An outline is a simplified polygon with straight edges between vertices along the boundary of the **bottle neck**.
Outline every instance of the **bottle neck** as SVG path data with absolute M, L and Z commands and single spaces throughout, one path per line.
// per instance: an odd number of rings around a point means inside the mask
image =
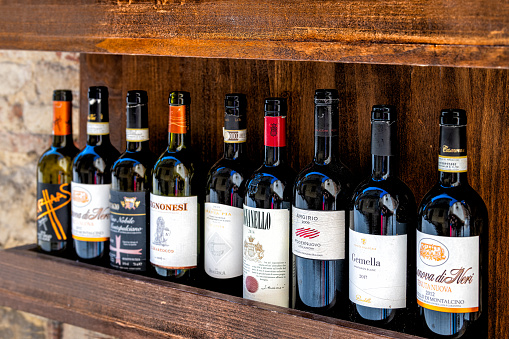
M 317 133 L 315 133 L 314 151 L 314 162 L 318 164 L 326 165 L 334 161 L 339 158 L 339 138 L 336 136 L 331 136 L 325 137 L 321 136 L 317 136 Z
M 73 144 L 73 141 L 72 134 L 68 134 L 70 135 L 53 135 L 52 143 L 52 147 L 55 147 L 62 148 Z
M 126 146 L 126 150 L 132 152 L 139 152 L 149 150 L 149 141 L 147 140 L 145 141 L 137 142 L 131 141 L 127 141 Z
M 466 129 L 465 125 L 461 126 L 441 125 L 440 130 L 440 138 L 439 161 L 438 167 L 439 169 L 439 182 L 442 187 L 453 187 L 468 183 L 467 170 L 467 150 Z
M 72 133 L 72 103 L 69 101 L 54 101 L 53 104 L 54 109 L 53 118 L 53 134 L 52 147 L 65 147 L 73 144 Z
M 169 133 L 168 136 L 168 150 L 173 152 L 177 152 L 182 150 L 182 149 L 186 148 L 187 145 L 189 145 L 189 138 L 188 133 Z
M 264 164 L 267 166 L 278 166 L 286 162 L 287 155 L 286 148 L 287 147 L 279 147 L 265 146 L 265 153 Z
M 314 127 L 315 131 L 314 136 L 315 137 L 314 144 L 314 162 L 318 164 L 326 165 L 339 158 L 339 114 L 337 102 L 334 101 L 328 104 L 319 104 L 315 102 L 314 117 Z
M 225 141 L 224 146 L 224 159 L 235 160 L 243 157 L 245 153 L 245 142 L 241 143 L 226 143 Z
M 265 154 L 264 163 L 267 166 L 278 166 L 285 162 L 286 162 L 286 116 L 265 116 L 264 121 L 265 128 L 264 135 Z
M 376 181 L 385 180 L 392 176 L 397 176 L 397 161 L 395 156 L 387 156 L 373 155 L 372 153 L 372 179 Z
M 109 134 L 107 135 L 87 135 L 87 145 L 93 146 L 97 146 L 106 145 L 110 143 L 110 139 Z

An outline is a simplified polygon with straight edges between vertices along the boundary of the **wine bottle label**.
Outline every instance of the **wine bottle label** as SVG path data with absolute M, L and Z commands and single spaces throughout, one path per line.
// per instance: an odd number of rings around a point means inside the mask
M 108 135 L 109 133 L 109 123 L 107 122 L 87 122 L 87 134 L 90 135 Z
M 38 240 L 47 242 L 56 241 L 64 241 L 68 239 L 70 222 L 71 206 L 71 192 L 69 183 L 57 184 L 50 184 L 37 182 L 37 236 Z
M 53 135 L 62 136 L 71 134 L 71 130 L 72 126 L 71 125 L 72 103 L 69 101 L 54 101 L 53 104 L 54 109 L 53 124 Z
M 450 157 L 439 155 L 438 162 L 438 170 L 444 172 L 467 172 L 467 156 L 459 157 Z
M 465 237 L 447 237 L 431 235 L 417 231 L 417 303 L 421 306 L 431 310 L 448 313 L 466 313 L 479 311 L 479 277 L 480 273 L 479 264 L 479 236 Z
M 292 250 L 293 254 L 303 258 L 322 260 L 334 260 L 345 259 L 345 211 L 323 211 L 305 210 L 297 208 L 293 205 L 292 210 Z
M 393 309 L 406 307 L 407 265 L 407 234 L 393 236 L 365 234 L 349 229 L 349 299 L 354 303 L 364 306 L 374 308 Z
M 93 242 L 98 242 L 107 241 L 110 236 L 110 218 L 109 195 L 111 184 L 84 184 L 73 182 L 71 183 L 72 197 L 72 237 L 77 240 Z
M 198 201 L 196 196 L 182 197 L 169 197 L 150 194 L 150 259 L 151 263 L 160 267 L 168 269 L 186 269 L 195 268 L 197 264 L 198 246 L 197 248 L 198 216 Z
M 205 271 L 209 276 L 220 279 L 225 279 L 237 277 L 242 275 L 242 239 L 243 209 L 216 203 L 205 203 Z
M 137 129 L 131 128 L 127 128 L 126 131 L 126 141 L 131 142 L 141 142 L 149 140 L 149 129 L 147 128 Z
M 122 192 L 110 190 L 110 206 L 111 210 L 110 223 L 110 265 L 115 268 L 133 271 L 146 271 L 147 259 L 147 206 L 146 204 L 148 193 L 144 192 Z
M 254 208 L 244 205 L 243 236 L 243 297 L 249 299 L 285 307 L 289 307 L 290 285 L 290 270 L 291 266 L 289 248 L 289 221 L 290 213 L 288 209 L 268 209 Z
M 188 129 L 188 123 L 186 117 L 186 111 L 187 107 L 184 105 L 175 106 L 171 105 L 169 108 L 169 133 L 183 134 L 187 133 Z
M 272 147 L 282 147 L 286 146 L 286 117 L 275 117 L 266 116 L 264 119 L 264 125 L 265 129 L 264 138 L 264 145 Z
M 246 135 L 247 130 L 227 130 L 223 128 L 223 132 L 224 142 L 227 143 L 242 143 L 246 142 L 247 138 Z

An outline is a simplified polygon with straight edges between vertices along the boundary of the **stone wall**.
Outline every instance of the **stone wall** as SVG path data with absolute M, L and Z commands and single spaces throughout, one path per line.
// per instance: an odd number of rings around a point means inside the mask
M 71 89 L 73 93 L 73 129 L 75 141 L 78 137 L 79 91 L 79 54 L 72 53 L 12 51 L 0 51 L 0 146 L 0 211 L 0 249 L 22 245 L 36 243 L 36 165 L 39 157 L 51 143 L 52 121 L 52 93 L 54 89 Z M 29 338 L 52 339 L 106 338 L 111 337 L 8 308 L 0 307 L 0 338 L 5 339 Z

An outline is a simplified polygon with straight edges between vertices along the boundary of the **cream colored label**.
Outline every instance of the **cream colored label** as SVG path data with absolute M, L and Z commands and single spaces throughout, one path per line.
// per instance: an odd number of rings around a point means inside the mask
M 83 184 L 71 182 L 72 206 L 72 235 L 74 239 L 93 242 L 99 242 L 108 240 L 110 236 L 110 218 L 109 195 L 111 184 L 104 184 L 100 185 L 90 184 Z
M 462 157 L 448 157 L 440 155 L 439 154 L 438 165 L 438 170 L 444 172 L 467 172 L 467 158 L 466 156 Z
M 289 300 L 291 288 L 290 279 L 289 226 L 290 211 L 286 209 L 261 209 L 244 206 L 243 239 L 243 294 L 245 298 L 285 307 L 289 307 Z
M 447 237 L 430 235 L 417 231 L 417 303 L 424 308 L 447 313 L 462 313 L 477 312 L 479 308 L 479 236 L 465 237 Z
M 109 133 L 109 123 L 107 122 L 87 122 L 87 134 L 90 135 L 108 135 Z
M 198 202 L 196 196 L 184 197 L 169 197 L 150 194 L 150 262 L 155 265 L 169 269 L 189 269 L 197 266 L 197 261 L 198 249 L 197 245 L 198 219 Z
M 300 209 L 292 206 L 292 253 L 300 257 L 309 259 L 326 260 L 337 260 L 345 258 L 345 211 L 317 211 Z
M 246 129 L 242 130 L 225 130 L 223 126 L 223 132 L 224 142 L 227 143 L 242 143 L 246 142 L 247 138 L 247 131 Z
M 205 271 L 209 276 L 220 279 L 225 279 L 242 276 L 242 239 L 243 209 L 216 203 L 205 203 Z
M 130 128 L 126 129 L 126 141 L 131 142 L 140 142 L 149 140 L 149 130 L 148 128 L 142 129 L 128 129 Z
M 361 233 L 349 229 L 349 299 L 353 302 L 360 305 L 375 308 L 393 309 L 406 307 L 407 265 L 407 235 L 386 236 Z

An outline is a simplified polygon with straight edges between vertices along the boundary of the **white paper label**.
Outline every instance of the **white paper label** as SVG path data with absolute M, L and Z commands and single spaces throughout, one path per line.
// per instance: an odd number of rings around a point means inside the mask
M 87 134 L 90 135 L 108 135 L 109 133 L 109 123 L 107 122 L 87 122 Z
M 244 206 L 243 239 L 243 297 L 249 299 L 285 307 L 289 307 L 290 285 L 290 271 L 289 236 L 289 222 L 290 212 L 286 209 L 263 209 Z
M 360 305 L 373 308 L 393 309 L 406 307 L 407 267 L 407 234 L 391 236 L 360 233 L 349 229 L 349 299 L 353 302 Z
M 448 157 L 439 155 L 438 162 L 438 170 L 444 172 L 467 172 L 467 156 L 459 157 Z
M 326 260 L 334 260 L 345 259 L 345 211 L 317 211 L 300 209 L 292 206 L 292 253 L 300 257 L 309 259 Z
M 216 203 L 205 203 L 205 235 L 205 270 L 208 275 L 215 278 L 224 279 L 237 277 L 242 275 L 242 239 L 243 209 Z
M 246 142 L 247 138 L 247 131 L 246 129 L 242 130 L 225 130 L 223 126 L 223 132 L 224 142 L 227 143 L 242 143 Z
M 142 129 L 133 129 L 127 128 L 126 131 L 126 141 L 133 142 L 140 142 L 149 140 L 149 130 L 148 128 Z
M 477 312 L 479 308 L 479 236 L 465 237 L 447 237 L 430 235 L 417 231 L 417 303 L 424 308 L 447 313 L 462 313 Z
M 83 184 L 71 182 L 72 200 L 72 235 L 74 239 L 93 242 L 99 242 L 108 240 L 110 236 L 110 218 L 109 195 L 111 184 Z
M 155 195 L 151 193 L 150 196 L 150 261 L 155 265 L 168 269 L 189 269 L 197 266 L 197 258 L 198 252 L 197 243 L 198 221 L 198 202 L 196 196 L 184 197 L 170 197 Z

